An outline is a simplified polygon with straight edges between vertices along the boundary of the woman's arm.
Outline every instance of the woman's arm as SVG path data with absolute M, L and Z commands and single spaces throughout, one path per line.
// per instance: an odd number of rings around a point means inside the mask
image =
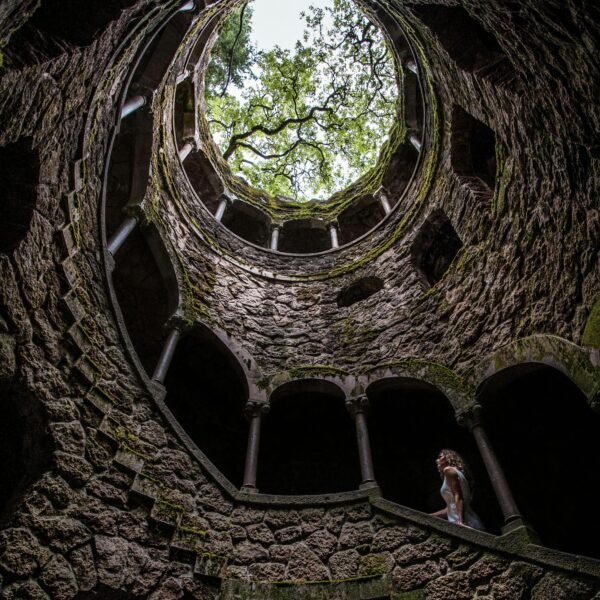
M 444 475 L 453 496 L 454 503 L 456 507 L 458 515 L 458 523 L 464 526 L 464 501 L 460 484 L 460 481 L 457 470 L 453 467 L 446 467 L 444 470 Z

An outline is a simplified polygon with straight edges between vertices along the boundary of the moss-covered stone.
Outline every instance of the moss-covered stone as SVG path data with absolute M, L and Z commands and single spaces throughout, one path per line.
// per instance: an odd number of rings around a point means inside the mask
M 588 346 L 595 348 L 600 348 L 600 299 L 599 297 L 593 306 L 587 321 L 582 338 L 582 344 Z

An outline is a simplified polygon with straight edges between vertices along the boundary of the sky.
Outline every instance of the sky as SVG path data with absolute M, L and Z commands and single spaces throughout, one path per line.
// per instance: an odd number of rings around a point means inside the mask
M 259 49 L 271 49 L 275 44 L 283 48 L 292 49 L 296 41 L 302 37 L 303 24 L 299 16 L 301 11 L 307 11 L 309 6 L 324 7 L 331 4 L 333 0 L 253 0 L 250 5 L 254 11 L 252 22 L 252 39 Z

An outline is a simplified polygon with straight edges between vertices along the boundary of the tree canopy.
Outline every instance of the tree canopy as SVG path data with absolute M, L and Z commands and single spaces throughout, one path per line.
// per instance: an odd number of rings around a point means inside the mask
M 230 15 L 221 30 L 212 52 L 212 58 L 205 80 L 205 94 L 209 124 L 215 141 L 234 173 L 242 176 L 252 185 L 273 194 L 297 199 L 324 198 L 345 187 L 374 165 L 382 145 L 397 115 L 397 87 L 393 59 L 380 30 L 357 8 L 352 0 L 332 0 L 332 5 L 322 9 L 311 7 L 307 13 L 302 13 L 305 33 L 292 51 L 277 46 L 267 51 L 258 51 L 251 44 L 251 6 L 238 10 Z

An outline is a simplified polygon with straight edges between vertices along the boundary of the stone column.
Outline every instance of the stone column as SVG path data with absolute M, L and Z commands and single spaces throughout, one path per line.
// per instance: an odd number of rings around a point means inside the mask
M 414 148 L 419 152 L 420 152 L 421 148 L 421 143 L 417 136 L 415 134 L 411 134 L 409 139 Z
M 140 108 L 144 106 L 147 102 L 146 97 L 141 95 L 136 95 L 125 102 L 122 107 L 120 117 L 122 119 L 132 114 Z
M 245 407 L 244 412 L 250 423 L 249 428 L 247 448 L 245 463 L 242 491 L 253 493 L 259 492 L 256 485 L 257 479 L 258 458 L 259 452 L 261 427 L 262 423 L 262 417 L 268 410 L 268 404 L 254 400 L 250 400 Z
M 195 4 L 194 0 L 189 0 L 184 2 L 183 2 L 179 9 L 179 12 L 189 12 L 194 10 L 195 8 Z
M 194 149 L 195 145 L 193 140 L 188 140 L 184 145 L 179 151 L 178 153 L 179 157 L 179 159 L 183 162 L 192 151 Z
M 177 85 L 181 83 L 187 79 L 190 75 L 190 71 L 186 69 L 182 72 L 176 77 L 176 83 Z
M 375 192 L 375 196 L 379 201 L 386 215 L 390 213 L 392 209 L 383 187 L 381 187 Z
M 124 221 L 109 241 L 107 245 L 107 250 L 113 257 L 127 239 L 138 223 L 138 217 L 134 216 L 129 216 Z
M 474 437 L 491 482 L 502 512 L 505 524 L 503 528 L 504 532 L 520 527 L 527 527 L 513 497 L 504 473 L 490 442 L 482 423 L 482 407 L 478 403 L 458 413 L 457 420 L 459 424 L 468 428 Z
M 162 349 L 160 357 L 151 379 L 161 384 L 164 384 L 168 371 L 183 329 L 181 322 L 178 321 L 173 323 Z
M 215 218 L 217 222 L 221 222 L 227 208 L 229 201 L 228 196 L 222 195 L 220 199 L 220 202 L 218 206 L 215 214 Z
M 270 249 L 276 251 L 278 250 L 279 242 L 280 226 L 278 225 L 274 225 L 271 231 L 271 234 Z
M 374 472 L 369 434 L 366 417 L 369 401 L 366 395 L 362 395 L 346 400 L 346 406 L 352 415 L 355 422 L 361 473 L 361 488 L 370 487 L 377 487 Z
M 339 248 L 338 229 L 338 228 L 336 223 L 331 223 L 329 227 L 331 243 L 331 247 L 334 249 Z

